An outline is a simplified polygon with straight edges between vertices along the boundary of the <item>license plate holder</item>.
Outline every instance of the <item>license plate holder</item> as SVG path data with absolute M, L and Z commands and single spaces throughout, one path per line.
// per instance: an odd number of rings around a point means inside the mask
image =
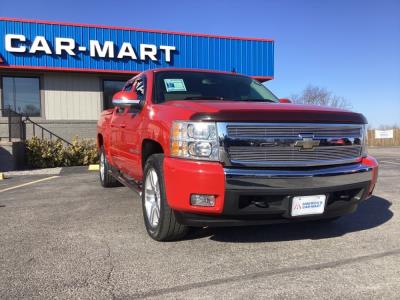
M 326 199 L 326 195 L 310 195 L 308 196 L 295 196 L 292 198 L 291 213 L 291 217 L 305 216 L 320 215 L 324 213 L 325 209 Z

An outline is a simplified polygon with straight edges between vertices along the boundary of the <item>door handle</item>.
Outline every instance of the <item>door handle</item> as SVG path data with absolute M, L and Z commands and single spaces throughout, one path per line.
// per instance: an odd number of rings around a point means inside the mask
M 124 128 L 127 126 L 125 124 L 119 125 L 111 124 L 111 127 L 116 128 Z
M 127 125 L 123 124 L 118 127 L 122 128 L 125 128 L 126 126 Z

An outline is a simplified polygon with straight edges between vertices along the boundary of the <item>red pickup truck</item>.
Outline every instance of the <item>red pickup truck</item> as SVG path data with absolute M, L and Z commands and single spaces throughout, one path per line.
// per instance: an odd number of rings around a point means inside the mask
M 200 70 L 167 68 L 146 71 L 130 79 L 121 91 L 113 95 L 114 108 L 104 111 L 99 119 L 97 139 L 100 156 L 100 180 L 103 187 L 111 187 L 122 183 L 141 194 L 144 222 L 149 235 L 154 239 L 160 241 L 181 239 L 187 232 L 189 227 L 222 226 L 320 220 L 331 221 L 345 214 L 355 211 L 359 203 L 371 195 L 377 180 L 378 165 L 375 159 L 367 155 L 366 142 L 366 120 L 362 114 L 327 107 L 290 104 L 288 100 L 278 98 L 262 84 L 253 78 L 234 73 Z

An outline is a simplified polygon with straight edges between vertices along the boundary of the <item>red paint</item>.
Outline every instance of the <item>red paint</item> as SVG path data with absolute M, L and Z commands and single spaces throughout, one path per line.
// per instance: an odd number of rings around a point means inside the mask
M 369 188 L 369 195 L 371 195 L 377 181 L 378 175 L 379 165 L 377 161 L 374 157 L 370 156 L 368 156 L 364 158 L 363 157 L 362 164 L 373 168 L 372 177 L 371 182 Z
M 221 163 L 194 161 L 172 158 L 164 158 L 164 171 L 166 191 L 169 206 L 178 211 L 204 213 L 222 213 L 224 205 L 225 177 Z M 213 195 L 217 198 L 215 207 L 195 207 L 190 205 L 190 194 L 200 194 Z
M 119 30 L 136 31 L 145 32 L 160 33 L 180 35 L 204 37 L 237 40 L 249 40 L 253 41 L 274 42 L 274 39 L 260 38 L 248 38 L 232 36 L 217 35 L 196 33 L 183 32 L 163 30 L 158 30 L 137 28 L 116 26 L 110 26 L 90 24 L 82 23 L 60 22 L 48 21 L 27 19 L 13 18 L 1 17 L 0 21 L 7 21 L 22 22 L 40 24 L 57 25 L 61 25 L 79 27 L 86 27 L 95 28 L 110 29 Z
M 197 112 L 191 118 L 191 120 L 201 120 L 205 119 L 213 121 L 262 122 L 266 120 L 271 122 L 306 123 L 314 122 L 315 123 L 356 123 L 354 124 L 366 123 L 365 117 L 361 114 L 349 111 L 345 111 L 333 108 L 310 105 L 303 105 L 272 103 L 265 103 L 259 102 L 250 104 L 245 101 L 186 101 L 184 105 L 187 109 L 191 109 Z M 182 106 L 181 101 L 170 101 L 167 105 L 175 106 L 177 105 Z
M 280 98 L 279 101 L 280 103 L 289 104 L 293 102 L 289 99 L 287 98 Z
M 109 162 L 124 173 L 138 181 L 142 181 L 143 177 L 142 160 L 142 144 L 148 140 L 158 143 L 162 148 L 164 155 L 164 169 L 167 200 L 170 206 L 178 211 L 217 214 L 222 212 L 224 207 L 225 179 L 223 168 L 219 162 L 212 162 L 178 159 L 170 157 L 170 137 L 173 120 L 190 120 L 201 115 L 218 116 L 222 111 L 225 119 L 230 121 L 229 114 L 235 118 L 241 115 L 247 118 L 253 114 L 257 116 L 258 120 L 266 122 L 277 121 L 282 118 L 296 122 L 313 122 L 317 120 L 330 123 L 335 120 L 357 120 L 362 123 L 366 119 L 358 114 L 342 110 L 317 106 L 273 103 L 222 101 L 170 101 L 159 104 L 153 103 L 153 86 L 154 74 L 161 70 L 149 70 L 130 80 L 134 82 L 139 76 L 147 78 L 146 97 L 144 107 L 136 114 L 129 113 L 127 108 L 123 113 L 117 113 L 117 109 L 110 109 L 101 114 L 97 127 L 98 134 L 103 142 Z M 195 207 L 190 205 L 189 200 L 192 193 L 216 195 L 216 207 Z M 376 182 L 378 171 L 378 165 L 375 159 L 369 156 L 361 160 L 363 164 L 373 167 L 373 174 L 370 189 L 370 193 Z M 132 99 L 137 99 L 135 93 L 124 92 L 123 95 Z M 198 73 L 201 70 L 190 70 Z

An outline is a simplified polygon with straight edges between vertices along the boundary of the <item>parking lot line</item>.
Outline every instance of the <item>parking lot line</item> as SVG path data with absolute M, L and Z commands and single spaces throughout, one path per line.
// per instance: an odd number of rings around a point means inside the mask
M 379 162 L 385 163 L 397 165 L 400 165 L 400 163 L 396 162 L 388 161 L 381 161 Z
M 48 177 L 33 181 L 26 183 L 11 187 L 0 190 L 0 193 L 16 189 L 30 185 L 41 182 L 49 180 L 60 177 L 61 176 L 50 176 L 52 177 Z

